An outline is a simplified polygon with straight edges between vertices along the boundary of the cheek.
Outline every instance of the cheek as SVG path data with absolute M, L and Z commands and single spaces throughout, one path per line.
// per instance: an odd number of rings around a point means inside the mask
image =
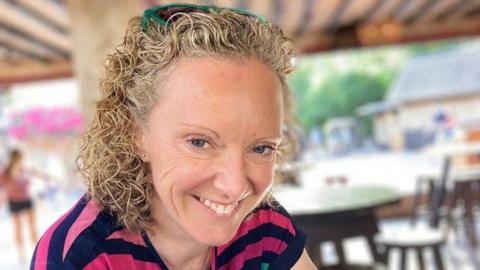
M 258 193 L 262 193 L 269 189 L 272 185 L 273 183 L 274 173 L 273 164 L 268 164 L 260 166 L 256 170 L 255 176 L 252 177 L 252 181 L 255 189 Z
M 183 158 L 177 157 L 177 158 L 156 163 L 153 160 L 151 164 L 153 181 L 157 191 L 164 192 L 168 190 L 174 193 L 182 192 L 190 188 L 200 185 L 206 177 L 205 173 L 207 166 L 201 164 L 205 163 L 193 161 L 187 158 Z M 161 187 L 161 190 L 157 189 Z

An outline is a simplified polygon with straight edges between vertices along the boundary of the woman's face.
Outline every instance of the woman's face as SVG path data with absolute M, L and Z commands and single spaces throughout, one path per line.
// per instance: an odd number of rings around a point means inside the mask
M 231 61 L 207 57 L 196 59 L 179 59 L 165 83 L 165 94 L 152 110 L 137 143 L 151 167 L 151 176 L 157 196 L 152 199 L 152 210 L 158 229 L 190 237 L 199 242 L 211 245 L 224 244 L 233 238 L 240 224 L 245 218 L 261 201 L 272 184 L 275 149 L 280 143 L 283 117 L 283 106 L 280 80 L 270 68 L 256 60 Z

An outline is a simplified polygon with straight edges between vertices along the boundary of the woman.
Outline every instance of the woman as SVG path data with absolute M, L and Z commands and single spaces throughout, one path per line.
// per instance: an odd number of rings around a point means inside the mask
M 37 241 L 37 236 L 34 210 L 32 200 L 28 192 L 28 180 L 22 168 L 22 155 L 20 151 L 16 149 L 10 151 L 9 160 L 5 169 L 0 178 L 0 187 L 5 188 L 8 203 L 8 207 L 13 221 L 13 225 L 15 240 L 20 259 L 23 263 L 25 260 L 25 251 L 23 237 L 23 219 L 26 218 L 31 240 L 34 245 Z
M 205 6 L 169 5 L 146 10 L 142 18 L 135 18 L 130 23 L 123 44 L 109 57 L 101 87 L 104 96 L 97 104 L 96 119 L 85 136 L 78 163 L 88 185 L 88 195 L 48 230 L 38 244 L 32 263 L 33 269 L 315 269 L 304 249 L 305 236 L 293 224 L 285 210 L 275 202 L 268 193 L 273 181 L 274 165 L 292 142 L 287 132 L 291 120 L 288 109 L 289 94 L 285 76 L 291 69 L 291 49 L 279 28 L 246 12 Z

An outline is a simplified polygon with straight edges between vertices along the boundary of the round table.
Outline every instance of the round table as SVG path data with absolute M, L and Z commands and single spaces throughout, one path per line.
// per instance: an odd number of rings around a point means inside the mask
M 347 267 L 342 242 L 345 238 L 361 236 L 365 237 L 369 245 L 374 261 L 381 263 L 382 259 L 375 246 L 373 239 L 378 232 L 378 222 L 374 212 L 378 208 L 398 203 L 401 195 L 391 187 L 383 186 L 352 186 L 338 187 L 320 186 L 315 188 L 277 187 L 274 191 L 274 196 L 281 205 L 286 208 L 297 225 L 307 234 L 308 238 L 306 247 L 314 263 L 322 270 L 323 265 L 321 261 L 320 244 L 324 242 L 333 241 L 339 261 L 337 268 Z

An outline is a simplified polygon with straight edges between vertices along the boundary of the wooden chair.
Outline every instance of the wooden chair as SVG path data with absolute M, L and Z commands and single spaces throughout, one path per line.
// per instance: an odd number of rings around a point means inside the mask
M 407 250 L 414 250 L 416 254 L 419 269 L 424 270 L 425 264 L 424 251 L 428 249 L 432 250 L 436 267 L 440 270 L 444 269 L 441 253 L 441 249 L 446 241 L 447 228 L 440 228 L 440 208 L 444 200 L 446 192 L 446 186 L 450 173 L 451 165 L 451 161 L 450 157 L 446 157 L 443 162 L 440 182 L 433 186 L 429 209 L 430 217 L 428 226 L 424 227 L 416 226 L 404 230 L 391 233 L 383 232 L 375 238 L 378 250 L 382 254 L 381 261 L 388 267 L 390 263 L 390 255 L 393 250 L 400 250 L 400 270 L 406 269 Z

